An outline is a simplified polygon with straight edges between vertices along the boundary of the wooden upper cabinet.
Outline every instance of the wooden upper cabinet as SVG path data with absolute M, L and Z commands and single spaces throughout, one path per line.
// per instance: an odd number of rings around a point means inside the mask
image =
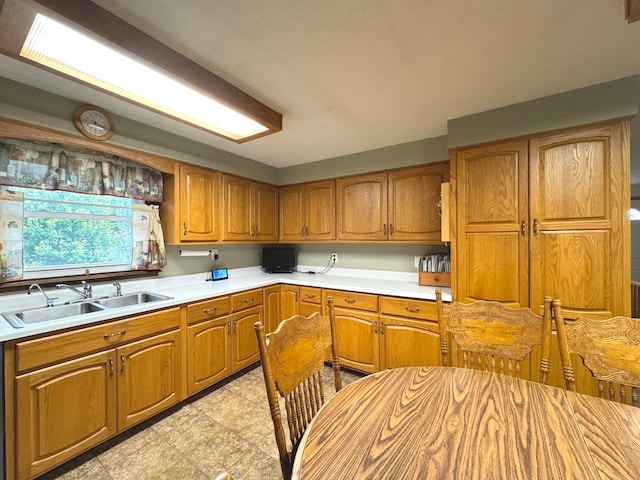
M 335 180 L 327 180 L 283 187 L 280 188 L 280 241 L 316 241 L 335 240 L 336 236 L 335 229 Z
M 276 241 L 278 237 L 277 223 L 278 211 L 278 191 L 277 187 L 229 175 L 223 175 L 224 214 L 222 238 L 225 241 Z
M 339 178 L 337 182 L 337 216 L 339 240 L 355 240 L 374 241 L 378 240 L 401 241 L 440 241 L 441 223 L 438 206 L 440 195 L 440 184 L 449 180 L 449 162 L 439 163 L 366 175 L 361 175 Z
M 449 162 L 444 162 L 436 164 L 407 169 L 396 170 L 388 173 L 388 240 L 441 241 L 441 219 L 439 205 L 441 184 L 449 180 Z
M 338 240 L 387 240 L 387 172 L 375 174 L 350 176 L 337 178 L 337 214 Z
M 175 175 L 165 180 L 165 199 L 161 206 L 161 219 L 169 225 L 165 232 L 166 242 L 170 244 L 189 243 L 193 242 L 206 243 L 218 241 L 219 237 L 219 212 L 218 207 L 219 189 L 219 174 L 212 170 L 189 165 L 177 164 Z

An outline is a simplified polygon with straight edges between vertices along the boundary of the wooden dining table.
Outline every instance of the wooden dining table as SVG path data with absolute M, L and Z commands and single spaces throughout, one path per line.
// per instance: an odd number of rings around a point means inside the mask
M 548 479 L 640 479 L 640 408 L 490 372 L 450 367 L 410 367 L 383 371 L 360 379 L 342 389 L 323 406 L 307 429 L 296 454 L 292 478 L 301 480 L 368 479 L 406 480 L 413 479 L 543 480 Z

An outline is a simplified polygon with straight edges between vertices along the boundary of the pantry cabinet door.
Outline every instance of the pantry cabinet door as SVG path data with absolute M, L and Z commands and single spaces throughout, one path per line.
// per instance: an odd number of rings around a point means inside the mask
M 456 242 L 452 269 L 456 274 L 453 296 L 456 300 L 465 302 L 478 299 L 495 300 L 512 305 L 525 307 L 529 305 L 529 283 L 528 244 L 529 232 L 527 182 L 528 178 L 528 141 L 485 145 L 452 151 L 452 183 L 456 181 L 457 227 Z
M 630 315 L 630 229 L 626 214 L 630 204 L 629 167 L 629 134 L 627 121 L 621 123 L 577 129 L 565 133 L 533 138 L 530 142 L 530 186 L 532 231 L 531 242 L 531 305 L 535 307 L 542 304 L 546 295 L 560 299 L 565 317 L 574 318 L 582 314 L 606 318 L 617 315 Z

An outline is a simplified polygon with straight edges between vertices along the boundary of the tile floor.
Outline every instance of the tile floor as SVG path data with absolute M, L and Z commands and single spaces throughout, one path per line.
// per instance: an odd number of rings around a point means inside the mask
M 225 468 L 237 480 L 278 480 L 282 478 L 261 367 L 258 365 L 210 388 L 175 407 L 137 426 L 42 476 L 38 480 L 62 479 L 67 480 L 201 480 L 209 479 Z M 325 395 L 330 396 L 335 392 L 331 367 L 324 367 Z M 359 378 L 361 374 L 342 370 L 343 386 Z

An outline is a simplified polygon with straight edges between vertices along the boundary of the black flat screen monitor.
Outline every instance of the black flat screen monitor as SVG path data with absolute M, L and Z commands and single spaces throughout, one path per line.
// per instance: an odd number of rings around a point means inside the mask
M 294 271 L 296 266 L 295 249 L 292 247 L 264 247 L 262 254 L 262 269 L 268 273 L 290 273 Z

